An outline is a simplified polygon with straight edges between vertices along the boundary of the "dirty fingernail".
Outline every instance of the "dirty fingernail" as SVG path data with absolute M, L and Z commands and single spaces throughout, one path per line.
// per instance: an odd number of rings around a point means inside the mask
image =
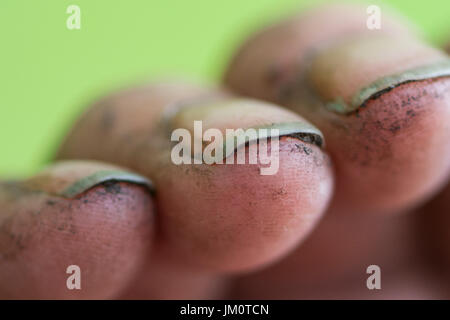
M 245 145 L 259 140 L 285 136 L 291 136 L 308 143 L 314 144 L 320 147 L 324 147 L 324 138 L 320 130 L 293 112 L 280 108 L 272 104 L 251 99 L 233 98 L 223 100 L 194 105 L 181 109 L 170 119 L 169 124 L 172 130 L 181 129 L 188 130 L 193 139 L 184 142 L 200 145 L 203 152 L 204 133 L 208 134 L 208 130 L 213 130 L 223 138 L 223 159 L 228 156 L 235 150 Z M 231 144 L 235 148 L 226 148 Z
M 51 166 L 29 179 L 23 182 L 22 185 L 29 189 L 44 192 L 66 198 L 73 198 L 97 186 L 107 182 L 126 182 L 141 185 L 147 188 L 150 193 L 154 193 L 154 187 L 151 181 L 144 177 L 115 166 L 92 161 L 62 161 Z

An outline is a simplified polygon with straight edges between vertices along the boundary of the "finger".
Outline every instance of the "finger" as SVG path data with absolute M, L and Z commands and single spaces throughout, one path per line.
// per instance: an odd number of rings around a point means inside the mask
M 301 118 L 290 112 L 274 106 L 254 101 L 229 97 L 214 90 L 179 84 L 162 84 L 127 91 L 103 100 L 87 112 L 77 124 L 61 148 L 59 158 L 85 158 L 105 160 L 127 166 L 149 177 L 155 182 L 159 214 L 160 245 L 170 258 L 184 265 L 211 271 L 237 271 L 250 269 L 271 262 L 287 252 L 303 239 L 320 217 L 326 206 L 331 193 L 332 179 L 328 161 L 320 146 L 322 140 L 321 133 Z M 266 166 L 261 164 L 216 164 L 174 164 L 171 158 L 172 147 L 171 132 L 182 127 L 199 142 L 203 138 L 195 135 L 194 120 L 202 120 L 203 132 L 213 127 L 224 133 L 225 129 L 279 128 L 279 167 L 274 175 L 260 175 Z M 226 149 L 224 145 L 233 146 L 233 141 L 223 141 L 217 151 Z M 227 160 L 236 156 L 232 147 L 229 157 L 226 152 L 222 155 Z M 242 144 L 236 149 L 248 152 L 249 146 Z M 208 145 L 205 141 L 200 156 Z M 261 145 L 253 139 L 252 146 Z M 200 154 L 194 149 L 194 159 Z M 181 145 L 192 141 L 186 138 Z
M 423 243 L 418 234 L 413 215 L 395 215 L 388 217 L 378 216 L 357 216 L 353 219 L 344 219 L 339 215 L 331 215 L 327 213 L 312 234 L 304 241 L 300 247 L 284 259 L 260 271 L 239 277 L 233 284 L 231 291 L 232 298 L 243 299 L 418 299 L 442 298 L 442 278 L 437 278 L 435 273 L 429 268 L 419 248 Z M 366 284 L 371 274 L 367 272 L 367 268 L 372 265 L 379 266 L 381 275 L 381 290 L 369 290 Z
M 448 231 L 450 224 L 450 184 L 441 192 L 421 209 L 422 216 L 420 221 L 424 237 L 424 243 L 422 247 L 427 256 L 434 264 L 437 270 L 449 277 L 450 275 L 450 235 Z M 450 291 L 450 286 L 447 287 Z
M 218 275 L 215 271 L 210 272 L 203 270 L 190 267 L 180 261 L 169 261 L 157 246 L 141 272 L 136 273 L 134 278 L 119 296 L 120 299 L 171 300 L 200 300 L 221 299 L 225 298 L 228 291 L 229 281 L 229 277 L 222 275 Z
M 119 168 L 99 163 L 74 161 L 57 163 L 28 180 L 0 183 L 0 298 L 33 299 L 110 298 L 120 292 L 141 266 L 149 252 L 152 238 L 153 222 L 153 207 L 149 189 L 150 185 L 148 180 Z M 78 266 L 79 270 L 68 268 L 70 266 Z M 71 274 L 80 277 L 70 279 Z M 76 287 L 67 286 L 69 282 Z
M 383 13 L 383 25 L 381 30 L 368 30 L 366 24 L 367 14 L 355 6 L 333 6 L 320 8 L 304 15 L 261 32 L 246 43 L 234 58 L 225 76 L 225 83 L 240 93 L 272 101 L 296 111 L 314 124 L 324 133 L 330 154 L 336 166 L 336 193 L 331 207 L 336 211 L 348 213 L 394 212 L 403 211 L 428 199 L 444 182 L 448 176 L 450 163 L 450 128 L 447 120 L 450 115 L 450 62 L 446 54 L 425 44 L 396 24 Z

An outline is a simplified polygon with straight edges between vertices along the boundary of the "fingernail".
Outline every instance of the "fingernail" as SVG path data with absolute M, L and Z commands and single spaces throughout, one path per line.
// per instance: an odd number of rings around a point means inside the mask
M 417 40 L 409 38 L 404 39 L 385 36 L 375 36 L 348 40 L 320 52 L 312 61 L 308 78 L 314 92 L 329 110 L 343 114 L 351 113 L 361 107 L 370 98 L 394 88 L 406 82 L 423 80 L 446 76 L 450 75 L 450 63 L 448 57 L 441 51 L 426 45 Z
M 93 174 L 82 179 L 77 181 L 58 194 L 61 196 L 67 198 L 72 198 L 77 196 L 97 186 L 107 182 L 124 182 L 132 184 L 142 185 L 148 189 L 150 193 L 154 193 L 154 187 L 152 183 L 149 179 L 143 177 L 132 173 L 123 171 L 106 170 L 104 171 L 100 171 Z
M 60 161 L 46 168 L 34 176 L 22 182 L 21 185 L 29 190 L 47 193 L 66 198 L 73 198 L 99 185 L 109 182 L 127 182 L 133 184 L 141 185 L 147 188 L 150 193 L 154 193 L 154 186 L 150 180 L 137 174 L 127 171 L 115 166 L 93 161 Z
M 368 86 L 362 89 L 352 98 L 351 109 L 354 110 L 363 105 L 369 99 L 375 95 L 385 91 L 390 90 L 406 82 L 417 81 L 442 77 L 450 76 L 450 59 L 425 66 L 422 66 L 408 70 L 404 72 L 384 77 L 377 80 Z
M 198 157 L 204 150 L 204 137 L 203 133 L 210 129 L 215 129 L 221 132 L 223 139 L 223 158 L 227 157 L 236 149 L 260 139 L 265 139 L 284 136 L 292 136 L 305 142 L 314 144 L 320 147 L 324 147 L 324 138 L 322 133 L 318 129 L 296 114 L 292 112 L 268 103 L 250 99 L 233 98 L 201 104 L 192 105 L 187 108 L 180 109 L 169 121 L 170 127 L 173 130 L 182 128 L 187 130 L 190 134 L 190 139 L 184 140 L 180 143 L 186 142 L 192 144 L 187 149 L 192 149 L 191 146 L 200 146 L 198 150 L 191 153 L 194 158 Z M 257 134 L 253 135 L 248 135 L 245 131 L 249 129 L 254 129 Z M 232 129 L 237 134 L 230 136 L 226 134 Z M 236 148 L 226 148 L 232 143 Z M 243 131 L 236 131 L 241 128 Z

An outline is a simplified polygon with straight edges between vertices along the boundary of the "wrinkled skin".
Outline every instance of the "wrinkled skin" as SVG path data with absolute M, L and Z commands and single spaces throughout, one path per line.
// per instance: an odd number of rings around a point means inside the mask
M 148 85 L 115 93 L 90 106 L 63 140 L 54 164 L 34 177 L 21 181 L 0 183 L 0 298 L 115 299 L 212 299 L 233 298 L 308 299 L 315 298 L 336 299 L 450 299 L 450 143 L 450 77 L 440 75 L 402 83 L 367 98 L 354 110 L 344 113 L 329 109 L 327 103 L 340 100 L 348 107 L 360 89 L 384 77 L 446 60 L 447 54 L 420 41 L 410 27 L 393 18 L 387 20 L 382 34 L 370 35 L 360 28 L 365 12 L 353 6 L 334 5 L 320 8 L 261 32 L 246 43 L 234 57 L 224 77 L 226 90 L 179 83 Z M 279 170 L 275 175 L 259 175 L 263 164 L 174 165 L 170 158 L 173 145 L 169 136 L 175 128 L 185 128 L 193 134 L 193 120 L 202 120 L 204 128 L 255 128 L 272 125 L 291 130 L 279 136 L 280 157 Z M 83 290 L 66 290 L 67 265 L 81 265 Z M 382 290 L 367 290 L 368 265 L 380 265 L 382 274 Z M 98 181 L 69 195 L 66 190 L 93 175 Z M 116 174 L 99 181 L 96 173 L 113 169 Z M 251 147 L 244 144 L 241 148 L 248 156 Z M 330 21 L 319 29 L 317 22 Z M 243 99 L 242 95 L 262 100 Z

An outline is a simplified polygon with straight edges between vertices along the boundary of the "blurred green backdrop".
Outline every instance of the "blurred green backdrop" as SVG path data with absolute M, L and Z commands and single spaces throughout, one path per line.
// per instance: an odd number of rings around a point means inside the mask
M 0 58 L 0 176 L 8 177 L 32 173 L 48 160 L 71 122 L 83 109 L 87 102 L 115 88 L 132 82 L 165 75 L 184 75 L 205 81 L 217 81 L 231 52 L 249 32 L 270 20 L 319 0 L 89 0 L 0 0 Z M 387 2 L 417 23 L 422 28 L 429 39 L 437 44 L 444 41 L 450 26 L 450 0 L 445 0 L 371 0 L 370 4 Z M 67 8 L 71 3 L 81 7 L 81 30 L 70 30 L 66 29 Z

